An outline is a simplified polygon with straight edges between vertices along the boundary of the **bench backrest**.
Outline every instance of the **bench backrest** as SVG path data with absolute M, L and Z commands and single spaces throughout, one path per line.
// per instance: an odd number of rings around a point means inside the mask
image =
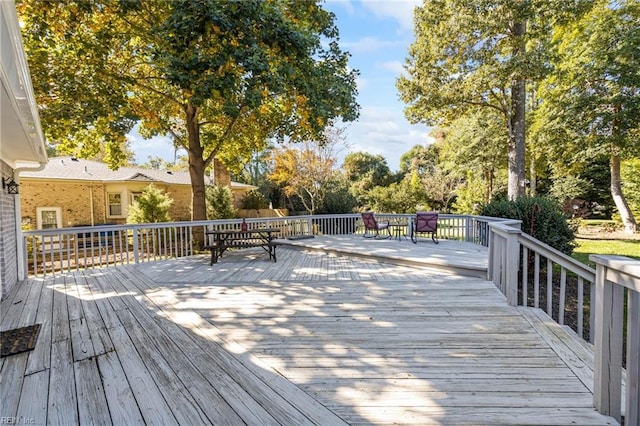
M 415 232 L 436 232 L 437 230 L 438 212 L 417 212 L 416 217 L 415 228 Z

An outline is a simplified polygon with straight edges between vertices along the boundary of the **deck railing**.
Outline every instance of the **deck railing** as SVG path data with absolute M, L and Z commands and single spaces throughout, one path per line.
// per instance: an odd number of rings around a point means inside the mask
M 28 275 L 47 275 L 55 272 L 153 261 L 193 255 L 198 252 L 197 236 L 205 235 L 206 231 L 224 229 L 239 229 L 241 220 L 237 219 L 224 220 L 120 225 L 108 225 L 88 227 L 75 227 L 23 232 L 24 269 Z M 340 214 L 336 215 L 308 215 L 300 216 L 246 219 L 249 227 L 274 227 L 280 229 L 279 238 L 286 238 L 296 235 L 337 235 L 364 234 L 364 229 L 360 214 Z M 460 215 L 440 215 L 438 233 L 438 238 L 462 240 L 488 246 L 488 223 L 502 220 L 497 218 Z M 410 226 L 411 214 L 381 214 L 375 215 L 380 219 Z
M 640 425 L 640 262 L 623 256 L 601 255 L 591 255 L 590 260 L 596 263 L 595 294 L 595 328 L 594 403 L 598 411 L 611 416 L 620 422 L 622 411 L 622 378 L 624 303 L 626 291 L 627 309 L 626 370 L 625 425 Z
M 585 336 L 586 324 L 593 323 L 593 312 L 585 301 L 585 287 L 589 290 L 589 295 L 593 294 L 593 288 L 595 281 L 595 270 L 521 231 L 518 221 L 489 224 L 490 232 L 490 244 L 488 277 L 505 295 L 509 304 L 541 308 L 561 325 L 565 325 L 567 310 L 573 315 L 574 332 L 589 341 L 593 342 L 593 329 Z M 577 300 L 567 300 L 567 285 L 576 285 Z M 589 316 L 589 322 L 585 323 L 585 314 Z
M 488 278 L 502 291 L 510 305 L 530 306 L 542 309 L 561 325 L 565 325 L 565 317 L 568 312 L 575 316 L 572 329 L 578 336 L 595 344 L 594 389 L 594 402 L 598 410 L 621 421 L 621 389 L 626 387 L 626 410 L 625 424 L 639 425 L 638 409 L 640 398 L 639 383 L 640 351 L 640 261 L 618 256 L 606 256 L 594 255 L 589 258 L 597 264 L 596 271 L 519 230 L 519 222 L 489 223 L 489 251 Z M 623 348 L 623 328 L 627 326 L 626 355 L 626 386 L 622 386 Z M 575 286 L 576 299 L 569 301 L 567 289 L 571 284 Z M 627 318 L 623 318 L 625 290 L 627 294 Z M 589 333 L 584 329 L 589 325 Z

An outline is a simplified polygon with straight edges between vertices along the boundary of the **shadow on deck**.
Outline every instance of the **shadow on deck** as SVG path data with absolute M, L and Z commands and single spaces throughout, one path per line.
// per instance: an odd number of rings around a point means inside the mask
M 510 307 L 492 283 L 478 277 L 451 273 L 444 261 L 454 261 L 481 271 L 486 265 L 486 250 L 443 240 L 435 253 L 426 241 L 415 245 L 407 241 L 334 240 L 324 237 L 295 242 L 313 247 L 279 247 L 278 263 L 269 262 L 260 249 L 231 252 L 211 267 L 207 256 L 57 275 L 46 280 L 32 279 L 21 284 L 1 303 L 2 330 L 37 323 L 44 324 L 34 351 L 0 359 L 2 417 L 33 419 L 33 423 L 166 424 L 617 424 L 613 419 L 597 414 L 592 405 L 592 374 L 588 348 L 572 341 L 570 336 L 538 310 Z M 407 262 L 429 258 L 438 262 L 422 267 Z M 328 254 L 322 246 L 334 245 Z

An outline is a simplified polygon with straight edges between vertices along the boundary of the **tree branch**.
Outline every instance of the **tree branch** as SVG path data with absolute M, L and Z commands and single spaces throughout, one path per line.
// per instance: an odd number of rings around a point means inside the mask
M 205 160 L 205 166 L 208 166 L 210 164 L 218 150 L 219 144 L 223 142 L 228 136 L 239 118 L 241 113 L 245 106 L 246 105 L 242 104 L 239 109 L 237 114 L 232 120 L 227 127 L 224 133 L 218 139 L 218 146 L 215 147 L 207 157 Z M 206 124 L 211 123 L 211 121 L 206 121 L 198 124 L 202 125 Z

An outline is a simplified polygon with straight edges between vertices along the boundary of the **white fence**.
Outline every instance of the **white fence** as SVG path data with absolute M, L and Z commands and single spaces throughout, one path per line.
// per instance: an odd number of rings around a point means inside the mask
M 57 272 L 153 261 L 171 258 L 190 256 L 199 252 L 200 242 L 204 240 L 207 231 L 223 229 L 240 229 L 240 219 L 223 220 L 129 225 L 109 225 L 90 227 L 76 227 L 24 232 L 25 270 L 30 275 L 45 275 Z M 360 214 L 343 214 L 246 219 L 249 227 L 271 227 L 280 229 L 278 238 L 286 238 L 295 235 L 344 235 L 365 233 Z M 452 215 L 441 215 L 439 221 L 438 238 L 468 241 L 488 246 L 488 222 L 501 219 L 476 216 Z M 407 225 L 414 214 L 376 214 L 379 219 Z
M 569 310 L 575 315 L 574 330 L 581 338 L 585 338 L 585 316 L 589 318 L 589 332 L 585 339 L 594 343 L 595 362 L 594 369 L 594 404 L 600 412 L 621 420 L 622 407 L 626 407 L 625 425 L 640 425 L 639 405 L 640 397 L 639 383 L 640 368 L 640 261 L 620 256 L 593 255 L 589 258 L 597 264 L 596 270 L 585 265 L 522 232 L 517 222 L 489 223 L 489 254 L 488 277 L 502 291 L 510 305 L 532 306 L 543 309 L 561 325 L 565 325 L 565 315 Z M 623 330 L 626 325 L 627 330 L 626 349 L 626 387 L 625 405 L 622 405 Z M 567 288 L 574 284 L 577 295 L 576 300 L 567 300 Z M 627 317 L 623 319 L 625 292 Z M 546 299 L 546 303 L 541 304 L 541 299 Z M 586 288 L 590 292 L 585 295 Z

